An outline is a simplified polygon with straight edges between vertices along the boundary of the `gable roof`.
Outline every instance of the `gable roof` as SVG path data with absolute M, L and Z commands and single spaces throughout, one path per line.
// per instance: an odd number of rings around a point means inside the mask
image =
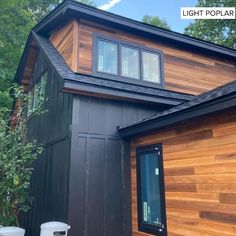
M 124 17 L 83 4 L 76 1 L 70 0 L 65 0 L 60 4 L 49 14 L 33 28 L 33 31 L 44 36 L 48 36 L 51 31 L 57 27 L 73 18 L 81 18 L 126 31 L 152 39 L 168 43 L 177 47 L 194 50 L 202 53 L 215 55 L 230 59 L 236 59 L 236 50 L 231 49 L 198 39 L 172 31 L 157 27 L 137 21 Z
M 118 130 L 122 137 L 128 137 L 145 132 L 166 127 L 182 121 L 188 120 L 205 115 L 206 115 L 232 107 L 236 107 L 236 81 L 231 82 L 208 92 L 202 94 L 195 97 L 191 100 L 187 102 L 181 104 L 172 108 L 159 113 L 157 113 L 145 119 L 139 121 L 129 126 L 123 127 L 119 127 Z

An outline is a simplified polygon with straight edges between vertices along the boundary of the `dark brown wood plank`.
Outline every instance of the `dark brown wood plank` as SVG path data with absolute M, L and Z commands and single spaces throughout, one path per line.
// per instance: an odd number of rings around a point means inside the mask
M 236 206 L 236 193 L 220 193 L 220 203 L 229 204 L 235 204 Z
M 200 218 L 206 219 L 219 222 L 229 224 L 235 225 L 236 223 L 236 214 L 232 214 L 220 213 L 210 212 L 200 211 L 199 214 Z

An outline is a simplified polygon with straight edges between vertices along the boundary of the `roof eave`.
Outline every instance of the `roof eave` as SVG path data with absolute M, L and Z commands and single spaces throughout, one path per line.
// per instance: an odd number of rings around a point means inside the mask
M 173 125 L 177 123 L 189 120 L 207 115 L 221 111 L 232 107 L 236 106 L 236 92 L 232 93 L 214 100 L 210 101 L 209 102 L 192 107 L 185 110 L 178 111 L 169 115 L 158 118 L 150 119 L 146 121 L 139 123 L 126 127 L 118 129 L 119 132 L 122 138 L 130 138 L 136 135 L 139 135 L 143 133 L 148 133 L 148 132 L 163 128 Z
M 61 20 L 63 17 L 63 22 L 67 17 L 70 18 L 76 15 L 78 18 L 78 12 L 80 17 L 90 20 L 96 20 L 94 21 L 114 26 L 120 28 L 129 30 L 129 32 L 140 33 L 147 36 L 156 38 L 157 36 L 159 40 L 165 40 L 165 42 L 175 42 L 180 46 L 184 46 L 187 48 L 192 48 L 213 53 L 214 54 L 223 55 L 227 58 L 236 58 L 236 51 L 232 49 L 221 46 L 208 42 L 185 35 L 156 27 L 150 25 L 117 15 L 83 4 L 73 1 L 69 0 L 65 1 L 56 8 L 36 26 L 33 29 L 34 32 L 46 35 L 57 25 Z

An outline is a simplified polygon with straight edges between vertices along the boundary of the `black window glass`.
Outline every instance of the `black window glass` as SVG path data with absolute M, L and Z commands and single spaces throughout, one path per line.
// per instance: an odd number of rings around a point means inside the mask
M 143 210 L 143 222 L 154 225 L 161 225 L 161 214 L 160 193 L 159 172 L 158 157 L 156 152 L 153 153 L 141 154 L 140 160 L 141 174 L 141 186 L 142 186 L 141 190 Z
M 144 232 L 162 236 L 166 235 L 166 226 L 165 203 L 164 176 L 163 168 L 162 151 L 162 145 L 160 144 L 150 146 L 137 148 L 137 176 L 138 210 L 138 222 L 139 230 Z

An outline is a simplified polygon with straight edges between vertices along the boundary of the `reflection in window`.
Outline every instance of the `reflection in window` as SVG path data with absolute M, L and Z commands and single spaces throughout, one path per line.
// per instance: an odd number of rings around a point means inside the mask
M 141 179 L 142 187 L 141 194 L 143 205 L 143 221 L 149 224 L 156 225 L 160 225 L 161 223 L 161 216 L 160 195 L 159 174 L 159 167 L 156 153 L 151 153 L 147 154 L 143 154 L 140 159 L 141 175 Z
M 48 74 L 46 71 L 41 77 L 40 79 L 29 92 L 29 98 L 27 110 L 27 116 L 29 116 L 39 108 L 43 105 L 46 99 L 45 97 L 47 78 L 48 78 Z
M 138 213 L 138 225 L 139 230 L 144 232 L 162 236 L 166 236 L 166 218 L 165 214 L 164 177 L 163 173 L 162 152 L 162 144 L 156 144 L 156 145 L 144 147 L 137 148 L 137 173 Z
M 134 49 L 127 47 L 122 46 L 121 49 L 121 74 L 122 76 L 132 78 L 139 79 L 139 51 L 136 49 Z
M 118 48 L 117 44 L 107 42 L 100 40 L 98 42 L 98 71 L 117 75 L 118 73 Z
M 157 54 L 147 52 L 143 52 L 143 78 L 144 80 L 159 83 L 161 83 L 160 64 L 160 56 Z

